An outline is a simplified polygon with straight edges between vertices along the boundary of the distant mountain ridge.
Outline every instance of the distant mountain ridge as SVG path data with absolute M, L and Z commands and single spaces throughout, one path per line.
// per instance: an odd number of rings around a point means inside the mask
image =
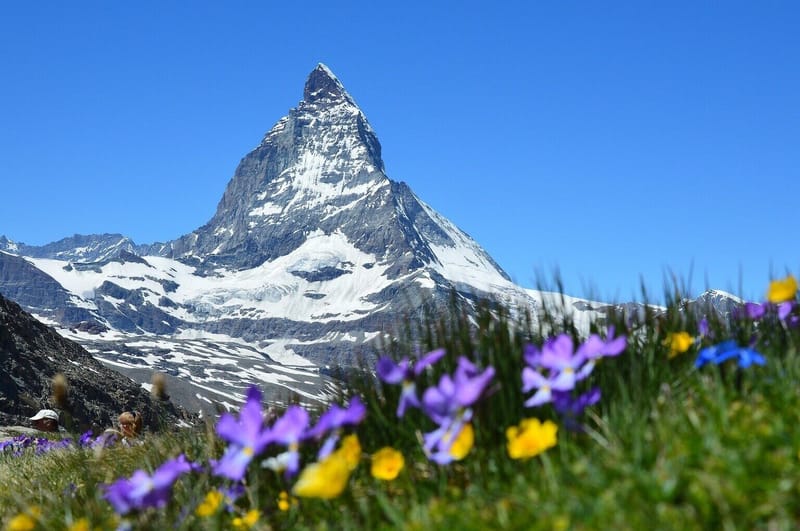
M 309 74 L 300 103 L 274 125 L 254 150 L 242 158 L 209 223 L 171 242 L 138 245 L 121 234 L 74 236 L 38 248 L 0 238 L 0 290 L 83 345 L 101 360 L 133 375 L 156 368 L 191 384 L 199 401 L 226 403 L 238 401 L 249 383 L 257 383 L 274 394 L 293 391 L 310 401 L 326 401 L 333 389 L 324 367 L 370 363 L 372 340 L 389 332 L 402 317 L 420 315 L 423 302 L 443 309 L 452 293 L 467 304 L 486 296 L 512 307 L 537 309 L 542 301 L 514 283 L 479 244 L 417 197 L 405 183 L 391 180 L 385 172 L 381 144 L 365 116 L 337 77 L 322 63 Z

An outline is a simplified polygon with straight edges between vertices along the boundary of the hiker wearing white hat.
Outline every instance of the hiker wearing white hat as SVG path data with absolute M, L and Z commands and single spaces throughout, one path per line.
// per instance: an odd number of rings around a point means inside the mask
M 32 427 L 38 430 L 48 432 L 54 432 L 59 431 L 59 416 L 56 411 L 49 409 L 41 409 L 32 417 L 30 419 L 32 423 Z

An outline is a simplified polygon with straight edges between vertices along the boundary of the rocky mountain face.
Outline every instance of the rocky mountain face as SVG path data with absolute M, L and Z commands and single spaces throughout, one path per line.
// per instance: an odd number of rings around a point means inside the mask
M 75 432 L 82 432 L 91 428 L 96 434 L 113 425 L 121 411 L 134 410 L 142 413 L 145 427 L 154 430 L 177 426 L 187 416 L 168 400 L 153 399 L 141 385 L 102 364 L 78 344 L 66 339 L 53 330 L 22 310 L 20 306 L 0 295 L 0 424 L 30 425 L 29 418 L 42 408 L 54 409 L 60 413 L 62 422 Z M 69 391 L 66 400 L 54 400 L 51 381 L 58 372 L 66 376 Z
M 402 317 L 420 315 L 423 304 L 443 309 L 452 294 L 468 304 L 481 297 L 491 297 L 513 308 L 541 308 L 542 298 L 515 285 L 487 253 L 475 241 L 417 197 L 407 185 L 387 177 L 377 136 L 355 101 L 329 69 L 320 64 L 309 74 L 300 103 L 288 112 L 239 163 L 211 220 L 196 230 L 171 242 L 138 245 L 122 235 L 73 236 L 38 248 L 0 238 L 0 291 L 86 348 L 97 358 L 141 382 L 155 368 L 181 383 L 183 403 L 192 410 L 238 403 L 251 383 L 260 384 L 268 399 L 284 400 L 289 392 L 308 402 L 326 401 L 336 387 L 325 375 L 331 367 L 372 363 L 374 338 L 389 333 Z M 595 311 L 590 307 L 576 303 L 575 312 Z

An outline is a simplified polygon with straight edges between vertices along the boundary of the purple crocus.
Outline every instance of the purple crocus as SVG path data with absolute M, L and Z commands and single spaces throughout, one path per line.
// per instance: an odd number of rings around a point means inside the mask
M 332 452 L 339 438 L 341 428 L 347 425 L 357 425 L 366 417 L 366 407 L 359 397 L 355 395 L 347 408 L 342 408 L 337 405 L 332 405 L 328 411 L 322 415 L 316 425 L 305 433 L 305 438 L 321 438 L 325 433 L 332 432 L 323 444 L 318 454 L 318 461 L 322 461 L 326 457 Z
M 142 470 L 138 470 L 128 479 L 122 478 L 106 487 L 104 496 L 111 504 L 117 514 L 124 515 L 133 510 L 138 510 L 150 507 L 162 507 L 166 505 L 170 497 L 172 486 L 179 476 L 191 470 L 191 465 L 182 454 L 176 458 L 165 462 L 150 475 Z
M 720 364 L 730 359 L 736 358 L 738 362 L 739 367 L 746 368 L 754 364 L 759 365 L 765 365 L 765 359 L 762 355 L 751 348 L 741 347 L 733 340 L 728 340 L 716 345 L 704 348 L 699 352 L 698 357 L 695 362 L 695 366 L 699 368 L 709 363 Z
M 216 429 L 218 435 L 230 443 L 223 456 L 213 467 L 213 473 L 237 481 L 243 478 L 247 467 L 254 457 L 262 452 L 271 439 L 271 432 L 263 429 L 263 414 L 261 406 L 261 394 L 257 387 L 251 386 L 248 392 L 246 403 L 241 409 L 238 422 L 232 415 L 226 413 L 219 419 Z
M 424 369 L 440 360 L 445 354 L 445 349 L 440 348 L 426 354 L 412 364 L 408 357 L 404 357 L 400 362 L 396 363 L 390 358 L 385 356 L 380 358 L 376 365 L 376 371 L 380 379 L 386 383 L 395 384 L 402 383 L 402 389 L 396 414 L 398 418 L 403 417 L 406 410 L 409 406 L 420 408 L 420 402 L 417 396 L 415 378 L 419 376 Z

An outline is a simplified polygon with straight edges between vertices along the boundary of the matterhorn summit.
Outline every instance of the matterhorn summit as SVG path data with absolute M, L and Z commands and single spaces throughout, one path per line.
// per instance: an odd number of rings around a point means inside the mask
M 391 332 L 402 316 L 419 312 L 423 304 L 444 304 L 452 292 L 467 301 L 486 296 L 515 307 L 536 305 L 529 293 L 516 285 L 474 240 L 418 198 L 406 184 L 387 177 L 377 135 L 352 96 L 327 66 L 320 64 L 307 77 L 302 100 L 268 131 L 259 144 L 240 161 L 211 219 L 200 228 L 171 242 L 137 245 L 121 235 L 75 236 L 38 248 L 0 238 L 0 292 L 12 298 L 21 293 L 37 293 L 21 305 L 84 346 L 99 359 L 142 379 L 142 369 L 158 368 L 189 384 L 200 401 L 238 401 L 250 382 L 295 391 L 311 400 L 324 400 L 327 383 L 319 371 L 323 367 L 369 362 L 375 337 Z

